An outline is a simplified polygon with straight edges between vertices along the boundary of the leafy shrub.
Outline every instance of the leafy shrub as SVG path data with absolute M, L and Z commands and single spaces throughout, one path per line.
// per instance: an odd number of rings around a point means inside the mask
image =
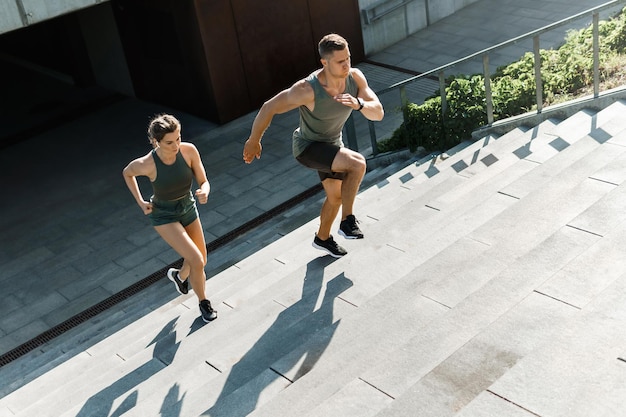
M 429 150 L 450 148 L 471 136 L 471 132 L 487 124 L 484 76 L 476 74 L 471 76 L 461 75 L 449 77 L 446 81 L 446 94 L 447 108 L 443 119 L 441 98 L 438 94 L 426 99 L 421 106 L 410 102 L 404 110 L 405 122 L 395 130 L 390 138 L 379 142 L 379 151 L 384 152 L 408 147 L 413 152 L 419 145 Z M 581 30 L 568 32 L 563 45 L 556 50 L 541 50 L 542 94 L 547 105 L 553 102 L 559 97 L 567 97 L 593 84 L 593 29 L 589 27 Z M 534 54 L 529 52 L 515 62 L 497 69 L 491 80 L 494 119 L 498 120 L 531 111 L 536 105 L 536 87 L 534 71 Z M 600 49 L 600 63 L 610 61 L 617 55 L 626 54 L 626 7 L 619 16 L 599 23 Z M 601 75 L 609 72 L 601 69 Z
M 441 117 L 441 99 L 437 97 L 426 101 L 423 105 L 417 105 L 410 102 L 404 110 L 405 114 L 405 121 L 399 128 L 395 130 L 390 139 L 379 142 L 378 147 L 380 152 L 385 152 L 400 149 L 409 148 L 413 153 L 420 146 L 430 149 L 434 149 L 439 147 L 439 142 L 444 133 Z

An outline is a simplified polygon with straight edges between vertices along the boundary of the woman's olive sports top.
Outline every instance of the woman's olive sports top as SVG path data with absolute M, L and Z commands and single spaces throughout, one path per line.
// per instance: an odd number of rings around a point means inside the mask
M 175 162 L 171 165 L 165 165 L 153 149 L 152 154 L 156 166 L 157 176 L 152 183 L 154 198 L 164 201 L 171 200 L 176 200 L 189 194 L 191 188 L 193 177 L 193 173 L 191 168 L 185 160 L 180 151 L 177 153 Z
M 351 108 L 335 101 L 333 97 L 328 94 L 319 81 L 318 76 L 319 70 L 312 73 L 305 79 L 312 87 L 314 91 L 314 110 L 310 111 L 306 106 L 299 106 L 300 121 L 300 125 L 295 131 L 293 135 L 293 144 L 292 149 L 295 157 L 299 156 L 309 144 L 316 141 L 321 142 L 335 143 L 339 146 L 343 146 L 342 139 L 342 129 L 346 121 L 352 112 Z M 344 92 L 356 97 L 358 93 L 358 86 L 350 73 L 346 79 Z

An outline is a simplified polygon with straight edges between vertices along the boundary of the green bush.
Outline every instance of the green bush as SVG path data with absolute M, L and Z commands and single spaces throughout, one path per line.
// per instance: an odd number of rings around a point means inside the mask
M 448 108 L 445 114 L 445 124 L 446 128 L 442 142 L 444 149 L 453 146 L 468 137 L 475 128 L 477 121 L 486 120 L 486 106 L 484 80 L 482 76 L 475 75 L 470 77 L 461 76 L 454 79 L 446 90 L 446 96 Z
M 536 100 L 536 88 L 534 74 L 534 57 L 532 53 L 526 53 L 519 61 L 504 67 L 499 68 L 492 78 L 492 94 L 494 113 L 494 119 L 500 119 L 510 117 L 517 114 L 531 110 Z
M 404 122 L 390 137 L 378 143 L 379 151 L 383 152 L 408 148 L 414 152 L 420 145 L 429 150 L 446 150 L 471 137 L 471 132 L 487 124 L 487 119 L 484 77 L 478 74 L 469 76 L 463 75 L 452 76 L 447 79 L 445 89 L 447 108 L 442 119 L 442 105 L 439 93 L 429 98 L 421 105 L 410 102 L 404 110 Z M 552 103 L 556 97 L 568 96 L 593 83 L 593 38 L 592 27 L 568 32 L 564 45 L 556 50 L 540 50 L 542 70 L 542 93 L 546 103 Z M 491 78 L 494 119 L 498 120 L 531 111 L 536 105 L 536 87 L 534 71 L 534 54 L 529 52 L 512 64 L 498 68 Z M 600 47 L 600 62 L 605 62 L 616 55 L 626 53 L 626 7 L 619 16 L 599 23 Z
M 441 117 L 441 99 L 438 97 L 426 101 L 423 105 L 417 105 L 410 102 L 404 110 L 406 122 L 393 132 L 391 138 L 379 142 L 378 145 L 379 152 L 384 152 L 408 148 L 413 152 L 420 146 L 430 149 L 434 149 L 438 147 L 440 138 L 443 136 L 443 127 Z

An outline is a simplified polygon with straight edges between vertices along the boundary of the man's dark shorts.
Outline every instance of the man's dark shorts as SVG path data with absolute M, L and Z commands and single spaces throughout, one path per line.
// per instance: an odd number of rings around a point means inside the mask
M 307 147 L 296 159 L 299 163 L 311 169 L 317 170 L 321 181 L 329 178 L 343 180 L 344 178 L 344 173 L 333 172 L 331 168 L 335 157 L 339 151 L 340 147 L 330 143 L 320 142 L 314 142 Z

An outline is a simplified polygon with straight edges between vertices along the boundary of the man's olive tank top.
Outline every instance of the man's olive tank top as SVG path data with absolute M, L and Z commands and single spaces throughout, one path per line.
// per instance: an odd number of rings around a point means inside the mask
M 180 151 L 177 153 L 175 162 L 171 165 L 165 165 L 153 149 L 152 154 L 156 167 L 157 177 L 152 183 L 154 198 L 164 201 L 170 200 L 176 200 L 187 195 L 191 188 L 193 177 L 193 173 L 190 167 L 185 160 Z
M 306 106 L 299 106 L 300 122 L 300 126 L 295 131 L 293 135 L 293 144 L 292 148 L 294 156 L 299 156 L 310 143 L 315 141 L 333 143 L 343 147 L 342 136 L 342 129 L 346 121 L 352 112 L 351 108 L 335 101 L 333 97 L 328 94 L 319 81 L 318 76 L 321 70 L 317 70 L 309 75 L 305 80 L 311 85 L 314 91 L 314 110 L 310 111 Z M 347 78 L 344 92 L 352 95 L 356 97 L 358 93 L 358 86 L 350 73 Z

